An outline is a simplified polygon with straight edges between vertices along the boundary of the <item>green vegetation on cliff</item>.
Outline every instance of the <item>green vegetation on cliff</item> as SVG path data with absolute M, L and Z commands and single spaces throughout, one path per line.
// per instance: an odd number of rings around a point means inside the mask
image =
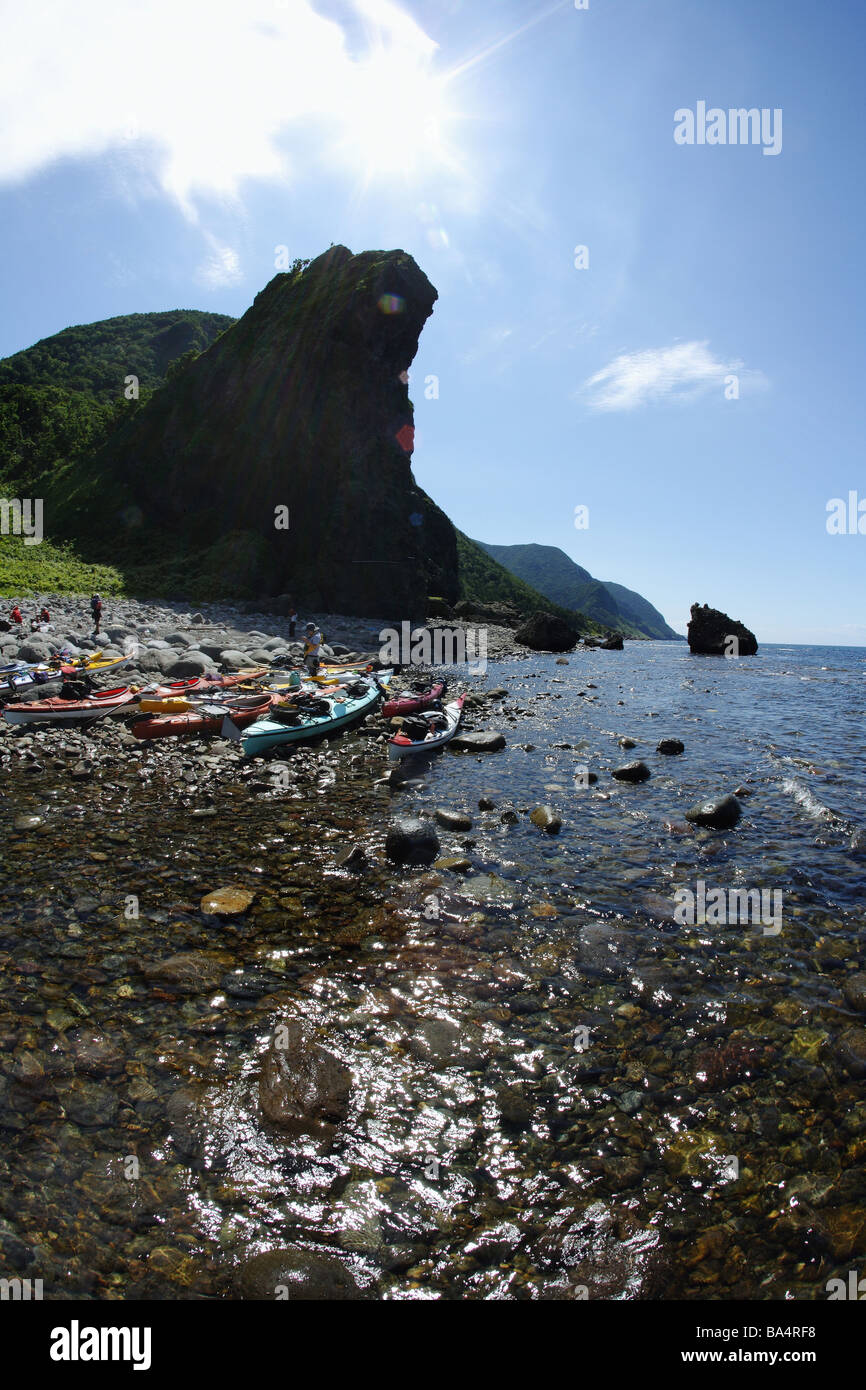
M 113 403 L 123 397 L 126 376 L 137 376 L 142 393 L 156 390 L 164 383 L 169 366 L 186 353 L 203 351 L 236 320 L 226 315 L 195 310 L 175 310 L 119 316 L 91 324 L 72 326 L 0 361 L 0 386 L 53 387 L 88 395 L 103 403 Z
M 486 549 L 456 529 L 458 559 L 459 597 L 481 603 L 503 602 L 512 605 L 522 613 L 527 615 L 535 611 L 548 611 L 562 617 L 578 628 L 581 634 L 591 635 L 602 631 L 598 624 L 582 612 L 555 603 L 550 597 L 514 575 L 488 553 Z
M 501 546 L 476 542 L 484 551 L 513 574 L 565 608 L 581 611 L 606 628 L 620 632 L 627 637 L 674 638 L 678 636 L 666 623 L 663 617 L 647 600 L 623 586 L 599 581 L 557 547 L 536 544 L 506 545 Z

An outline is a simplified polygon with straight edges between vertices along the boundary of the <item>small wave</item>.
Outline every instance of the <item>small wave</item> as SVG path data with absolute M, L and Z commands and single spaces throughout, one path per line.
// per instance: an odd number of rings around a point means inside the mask
M 810 789 L 800 782 L 793 778 L 785 778 L 780 785 L 782 792 L 792 797 L 797 803 L 803 812 L 812 819 L 826 823 L 844 824 L 844 818 L 818 799 Z

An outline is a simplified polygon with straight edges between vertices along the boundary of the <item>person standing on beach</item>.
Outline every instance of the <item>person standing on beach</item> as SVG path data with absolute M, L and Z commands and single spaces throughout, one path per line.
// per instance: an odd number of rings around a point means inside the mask
M 306 626 L 306 630 L 303 656 L 304 662 L 310 675 L 316 675 L 319 665 L 319 656 L 322 639 L 322 634 L 313 622 L 309 622 Z
M 295 608 L 291 607 L 288 614 L 289 630 L 289 640 L 294 640 L 296 633 L 297 612 Z
M 13 625 L 17 625 L 19 629 L 23 629 L 23 624 L 24 620 L 19 606 L 16 603 L 10 615 L 10 620 Z
M 100 626 L 102 611 L 102 601 L 99 595 L 95 593 L 91 599 L 91 610 L 94 621 L 94 635 L 98 635 L 100 631 Z

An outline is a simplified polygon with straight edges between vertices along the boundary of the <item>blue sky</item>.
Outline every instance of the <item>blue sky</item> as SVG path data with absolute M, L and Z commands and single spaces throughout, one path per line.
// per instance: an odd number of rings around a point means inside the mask
M 733 0 L 724 6 L 687 0 L 561 0 L 232 0 L 90 0 L 87 5 L 39 2 L 5 9 L 0 74 L 0 355 L 11 353 L 68 325 L 138 311 L 190 306 L 240 315 L 274 273 L 276 246 L 310 257 L 337 241 L 355 249 L 403 247 L 414 255 L 440 292 L 411 375 L 417 427 L 414 474 L 463 531 L 488 542 L 557 544 L 595 575 L 640 590 L 683 632 L 693 600 L 721 607 L 769 641 L 866 644 L 866 534 L 828 535 L 826 503 L 855 491 L 865 506 L 863 329 L 863 6 L 850 0 Z M 676 144 L 675 112 L 706 107 L 781 110 L 781 151 L 766 155 L 761 144 Z M 574 529 L 576 506 L 589 507 L 589 529 Z M 575 247 L 588 247 L 588 267 L 575 268 Z M 438 399 L 425 396 L 427 376 L 438 377 Z

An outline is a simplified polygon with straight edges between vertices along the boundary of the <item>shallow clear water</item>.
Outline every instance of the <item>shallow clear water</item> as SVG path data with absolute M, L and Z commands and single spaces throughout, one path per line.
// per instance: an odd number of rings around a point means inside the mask
M 856 1065 L 863 1025 L 840 988 L 862 964 L 864 858 L 849 849 L 853 829 L 865 824 L 866 652 L 772 647 L 736 662 L 691 657 L 683 644 L 650 643 L 571 655 L 567 667 L 541 656 L 492 666 L 480 688 L 507 688 L 506 712 L 475 717 L 476 726 L 503 728 L 509 745 L 499 754 L 444 753 L 402 790 L 372 783 L 388 769 L 382 750 L 360 733 L 289 759 L 289 789 L 272 789 L 266 764 L 226 764 L 221 743 L 199 748 L 214 764 L 172 751 L 120 756 L 83 790 L 57 771 L 9 776 L 0 815 L 9 846 L 0 931 L 0 1031 L 3 1035 L 1 1215 L 32 1254 L 27 1267 L 53 1297 L 224 1297 L 243 1258 L 287 1243 L 338 1255 L 375 1298 L 823 1298 L 827 1278 L 866 1259 L 866 1103 Z M 349 1112 L 329 1144 L 283 1137 L 262 1119 L 257 1098 L 261 1058 L 276 1021 L 300 1013 L 354 1073 Z M 462 871 L 388 869 L 381 852 L 390 819 L 440 807 L 469 813 L 471 831 L 439 831 L 443 855 L 466 858 Z M 699 884 L 781 891 L 781 931 L 749 923 L 678 925 L 674 891 Z M 182 951 L 203 952 L 217 974 L 196 993 L 156 987 L 141 969 Z M 743 820 L 731 831 L 694 830 L 683 817 L 694 801 L 743 786 Z M 237 882 L 257 893 L 248 914 L 218 923 L 197 910 L 203 892 Z M 363 843 L 374 866 L 360 879 L 334 869 L 334 853 L 353 839 Z M 618 784 L 610 769 L 641 757 L 653 773 L 643 785 Z M 526 813 L 545 802 L 563 819 L 557 836 L 536 829 Z M 669 758 L 654 752 L 659 738 L 680 737 L 686 752 Z M 34 831 L 9 832 L 22 810 L 44 817 Z M 191 819 L 192 806 L 215 804 L 217 818 Z M 581 766 L 599 775 L 593 787 L 574 785 Z M 139 897 L 139 919 L 123 917 L 128 894 Z

